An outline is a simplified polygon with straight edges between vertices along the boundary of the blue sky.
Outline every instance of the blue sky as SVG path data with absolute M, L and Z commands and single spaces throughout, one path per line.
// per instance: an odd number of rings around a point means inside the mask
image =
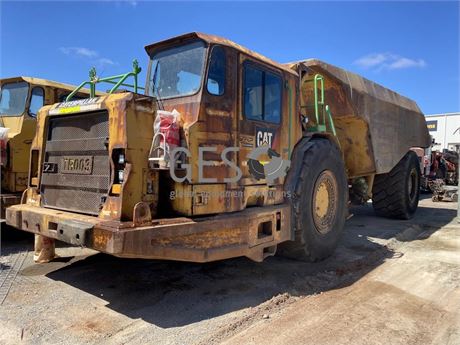
M 280 62 L 286 62 L 315 57 L 360 74 L 415 100 L 426 114 L 460 111 L 459 92 L 459 2 L 233 2 L 153 2 L 133 1 L 77 2 L 1 2 L 1 47 L 0 77 L 28 75 L 77 84 L 86 79 L 91 66 L 96 66 L 100 76 L 108 76 L 129 71 L 133 57 L 138 59 L 141 66 L 146 70 L 148 59 L 144 49 L 145 45 L 185 32 L 200 31 L 226 37 Z M 145 73 L 140 78 L 144 84 Z

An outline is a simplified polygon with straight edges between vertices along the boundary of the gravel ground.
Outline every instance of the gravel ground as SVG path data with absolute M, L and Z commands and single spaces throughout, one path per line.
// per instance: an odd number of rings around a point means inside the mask
M 430 199 L 423 199 L 414 219 L 410 221 L 396 221 L 375 217 L 370 205 L 353 209 L 354 217 L 349 220 L 339 247 L 332 257 L 320 263 L 312 264 L 274 257 L 260 264 L 241 258 L 206 264 L 200 264 L 115 258 L 86 249 L 62 246 L 56 250 L 61 259 L 48 264 L 34 264 L 32 260 L 33 240 L 31 236 L 19 236 L 9 229 L 3 229 L 0 281 L 0 344 L 220 344 L 367 344 L 460 344 L 460 287 L 460 226 L 455 221 L 457 203 L 432 203 Z

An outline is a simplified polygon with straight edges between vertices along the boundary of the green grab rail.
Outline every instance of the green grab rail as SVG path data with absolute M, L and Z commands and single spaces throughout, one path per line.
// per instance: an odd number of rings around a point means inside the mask
M 329 106 L 330 105 L 326 105 L 325 109 L 328 116 L 328 118 L 331 130 L 334 136 L 337 136 L 336 131 L 332 116 Z
M 314 92 L 314 106 L 316 122 L 316 126 L 308 128 L 308 132 L 327 132 L 327 124 L 329 124 L 330 130 L 335 137 L 336 135 L 336 130 L 333 119 L 330 109 L 329 105 L 325 104 L 324 78 L 321 74 L 316 74 L 312 80 L 308 80 L 308 82 L 313 82 Z M 321 117 L 320 110 L 320 105 L 322 108 L 322 115 Z
M 314 94 L 315 108 L 315 112 L 316 122 L 318 126 L 320 125 L 319 120 L 319 105 L 323 105 L 324 107 L 324 79 L 322 75 L 318 74 L 317 73 L 314 77 Z M 321 93 L 321 99 L 322 100 L 318 101 L 318 81 L 320 81 Z M 323 121 L 324 119 L 324 113 L 323 115 Z M 323 123 L 325 122 L 324 120 Z
M 137 60 L 133 60 L 133 70 L 127 73 L 109 77 L 101 78 L 97 77 L 95 66 L 89 72 L 89 81 L 84 81 L 74 90 L 66 97 L 66 102 L 70 101 L 75 95 L 79 91 L 84 87 L 89 84 L 90 94 L 91 98 L 95 97 L 96 93 L 96 84 L 103 82 L 109 83 L 114 85 L 108 93 L 111 94 L 117 90 L 121 86 L 125 86 L 134 88 L 134 92 L 137 93 L 137 90 L 140 89 L 144 90 L 144 88 L 138 86 L 138 82 L 137 77 L 142 70 L 139 66 Z M 134 81 L 134 85 L 124 83 L 128 77 L 133 77 Z

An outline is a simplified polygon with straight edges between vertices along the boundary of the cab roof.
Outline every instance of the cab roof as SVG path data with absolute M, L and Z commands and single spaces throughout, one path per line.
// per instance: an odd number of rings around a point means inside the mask
M 4 84 L 7 83 L 24 81 L 31 84 L 38 86 L 52 87 L 58 89 L 66 90 L 71 92 L 77 88 L 75 85 L 67 84 L 54 81 L 50 80 L 33 77 L 21 76 L 13 77 L 4 78 L 0 79 L 0 84 Z M 77 93 L 84 93 L 88 94 L 90 93 L 89 89 L 83 88 Z M 98 91 L 97 90 L 96 95 L 100 96 L 106 93 Z
M 5 83 L 12 82 L 24 81 L 30 83 L 30 84 L 46 86 L 64 89 L 71 91 L 75 89 L 77 87 L 72 85 L 68 84 L 61 83 L 49 80 L 39 78 L 23 76 L 17 76 L 19 77 L 14 77 L 4 78 L 0 79 L 1 84 Z
M 222 37 L 196 32 L 192 32 L 177 36 L 158 42 L 145 46 L 145 49 L 150 56 L 151 52 L 156 49 L 167 45 L 180 43 L 192 39 L 200 39 L 208 43 L 214 44 L 218 44 L 233 48 L 250 56 L 274 67 L 282 70 L 286 72 L 297 76 L 297 72 L 296 72 L 285 65 L 281 64 L 262 55 L 246 48 L 232 41 Z

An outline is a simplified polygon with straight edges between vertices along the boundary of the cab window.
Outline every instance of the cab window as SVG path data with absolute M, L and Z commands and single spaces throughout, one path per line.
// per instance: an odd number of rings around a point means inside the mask
M 224 49 L 220 46 L 215 46 L 212 48 L 211 55 L 209 65 L 207 83 L 207 90 L 211 95 L 215 95 L 220 96 L 224 94 L 225 90 L 225 84 L 226 62 L 226 58 Z
M 33 117 L 36 117 L 39 110 L 44 104 L 44 91 L 41 87 L 36 87 L 32 89 L 31 96 L 29 111 L 29 115 Z
M 19 116 L 23 114 L 25 110 L 29 89 L 29 84 L 23 81 L 19 82 L 13 82 L 4 84 L 1 86 L 0 97 L 0 116 Z
M 177 97 L 182 97 L 192 95 L 199 91 L 203 77 L 206 48 L 204 42 L 200 40 L 178 46 L 171 47 L 154 53 L 151 58 L 150 94 L 162 99 Z
M 275 74 L 254 66 L 251 64 L 243 64 L 243 84 L 244 114 L 247 119 L 263 121 L 275 123 L 280 123 L 281 113 L 281 101 L 282 81 L 280 77 Z

